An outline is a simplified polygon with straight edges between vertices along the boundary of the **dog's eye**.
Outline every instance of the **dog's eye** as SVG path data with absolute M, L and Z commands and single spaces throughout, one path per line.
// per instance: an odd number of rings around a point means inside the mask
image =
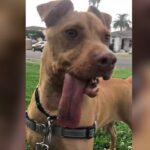
M 110 39 L 110 34 L 106 34 L 105 37 L 105 39 L 108 43 Z
M 66 36 L 69 38 L 73 39 L 77 37 L 78 35 L 78 31 L 75 29 L 69 29 L 65 31 Z

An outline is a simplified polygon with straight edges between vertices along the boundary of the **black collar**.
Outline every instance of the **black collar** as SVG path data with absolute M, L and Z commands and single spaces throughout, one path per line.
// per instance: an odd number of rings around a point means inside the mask
M 52 120 L 57 119 L 57 116 L 52 116 L 47 113 L 44 109 L 40 101 L 38 89 L 38 86 L 35 90 L 35 99 L 37 107 L 48 119 L 49 117 L 51 121 Z
M 92 126 L 85 127 L 73 128 L 61 127 L 57 125 L 53 124 L 53 120 L 57 119 L 57 116 L 52 116 L 47 113 L 42 106 L 41 102 L 40 101 L 39 95 L 38 88 L 36 88 L 35 93 L 35 99 L 37 107 L 44 115 L 45 113 L 45 115 L 49 121 L 52 121 L 52 125 L 51 123 L 50 126 L 48 124 L 44 124 L 38 123 L 38 122 L 34 120 L 29 117 L 27 111 L 26 114 L 26 125 L 31 129 L 36 132 L 40 133 L 41 135 L 46 136 L 49 134 L 50 134 L 63 137 L 66 138 L 71 138 L 86 139 L 93 138 L 95 134 L 96 130 L 96 126 L 95 122 Z M 52 131 L 48 130 L 51 128 L 52 128 Z
M 42 136 L 46 136 L 48 135 L 50 131 L 49 129 L 51 128 L 51 135 L 53 135 L 65 138 L 83 139 L 89 139 L 94 137 L 95 135 L 96 130 L 96 126 L 95 122 L 92 126 L 85 127 L 73 128 L 61 127 L 57 125 L 52 124 L 50 128 L 48 125 L 49 124 L 43 124 L 39 123 L 36 121 L 30 118 L 29 117 L 27 111 L 26 113 L 26 124 L 29 128 L 38 133 L 42 135 Z

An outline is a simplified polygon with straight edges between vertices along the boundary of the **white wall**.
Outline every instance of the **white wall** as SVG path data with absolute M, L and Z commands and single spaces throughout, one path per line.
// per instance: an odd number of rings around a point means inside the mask
M 117 52 L 121 50 L 121 38 L 119 37 L 115 37 L 114 40 L 115 38 L 114 43 L 114 51 Z
M 131 50 L 131 47 L 129 47 L 130 39 L 124 39 L 124 48 L 123 49 L 127 51 Z
M 32 43 L 31 39 L 27 39 L 26 37 L 26 50 L 31 50 L 32 48 Z

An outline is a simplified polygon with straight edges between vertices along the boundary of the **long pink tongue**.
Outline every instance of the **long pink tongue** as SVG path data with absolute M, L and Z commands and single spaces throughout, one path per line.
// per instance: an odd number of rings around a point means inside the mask
M 83 99 L 83 95 L 85 90 L 86 83 L 83 82 L 66 73 L 65 76 L 63 88 L 62 95 L 59 104 L 58 121 L 59 125 L 64 126 L 62 127 L 67 127 L 74 128 L 78 126 L 80 120 L 81 112 L 81 104 Z

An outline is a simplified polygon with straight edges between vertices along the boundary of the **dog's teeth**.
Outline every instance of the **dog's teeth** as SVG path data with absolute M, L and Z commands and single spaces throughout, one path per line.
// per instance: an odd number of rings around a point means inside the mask
M 95 87 L 97 83 L 95 83 L 97 82 L 93 79 L 92 78 L 89 84 L 91 87 Z

